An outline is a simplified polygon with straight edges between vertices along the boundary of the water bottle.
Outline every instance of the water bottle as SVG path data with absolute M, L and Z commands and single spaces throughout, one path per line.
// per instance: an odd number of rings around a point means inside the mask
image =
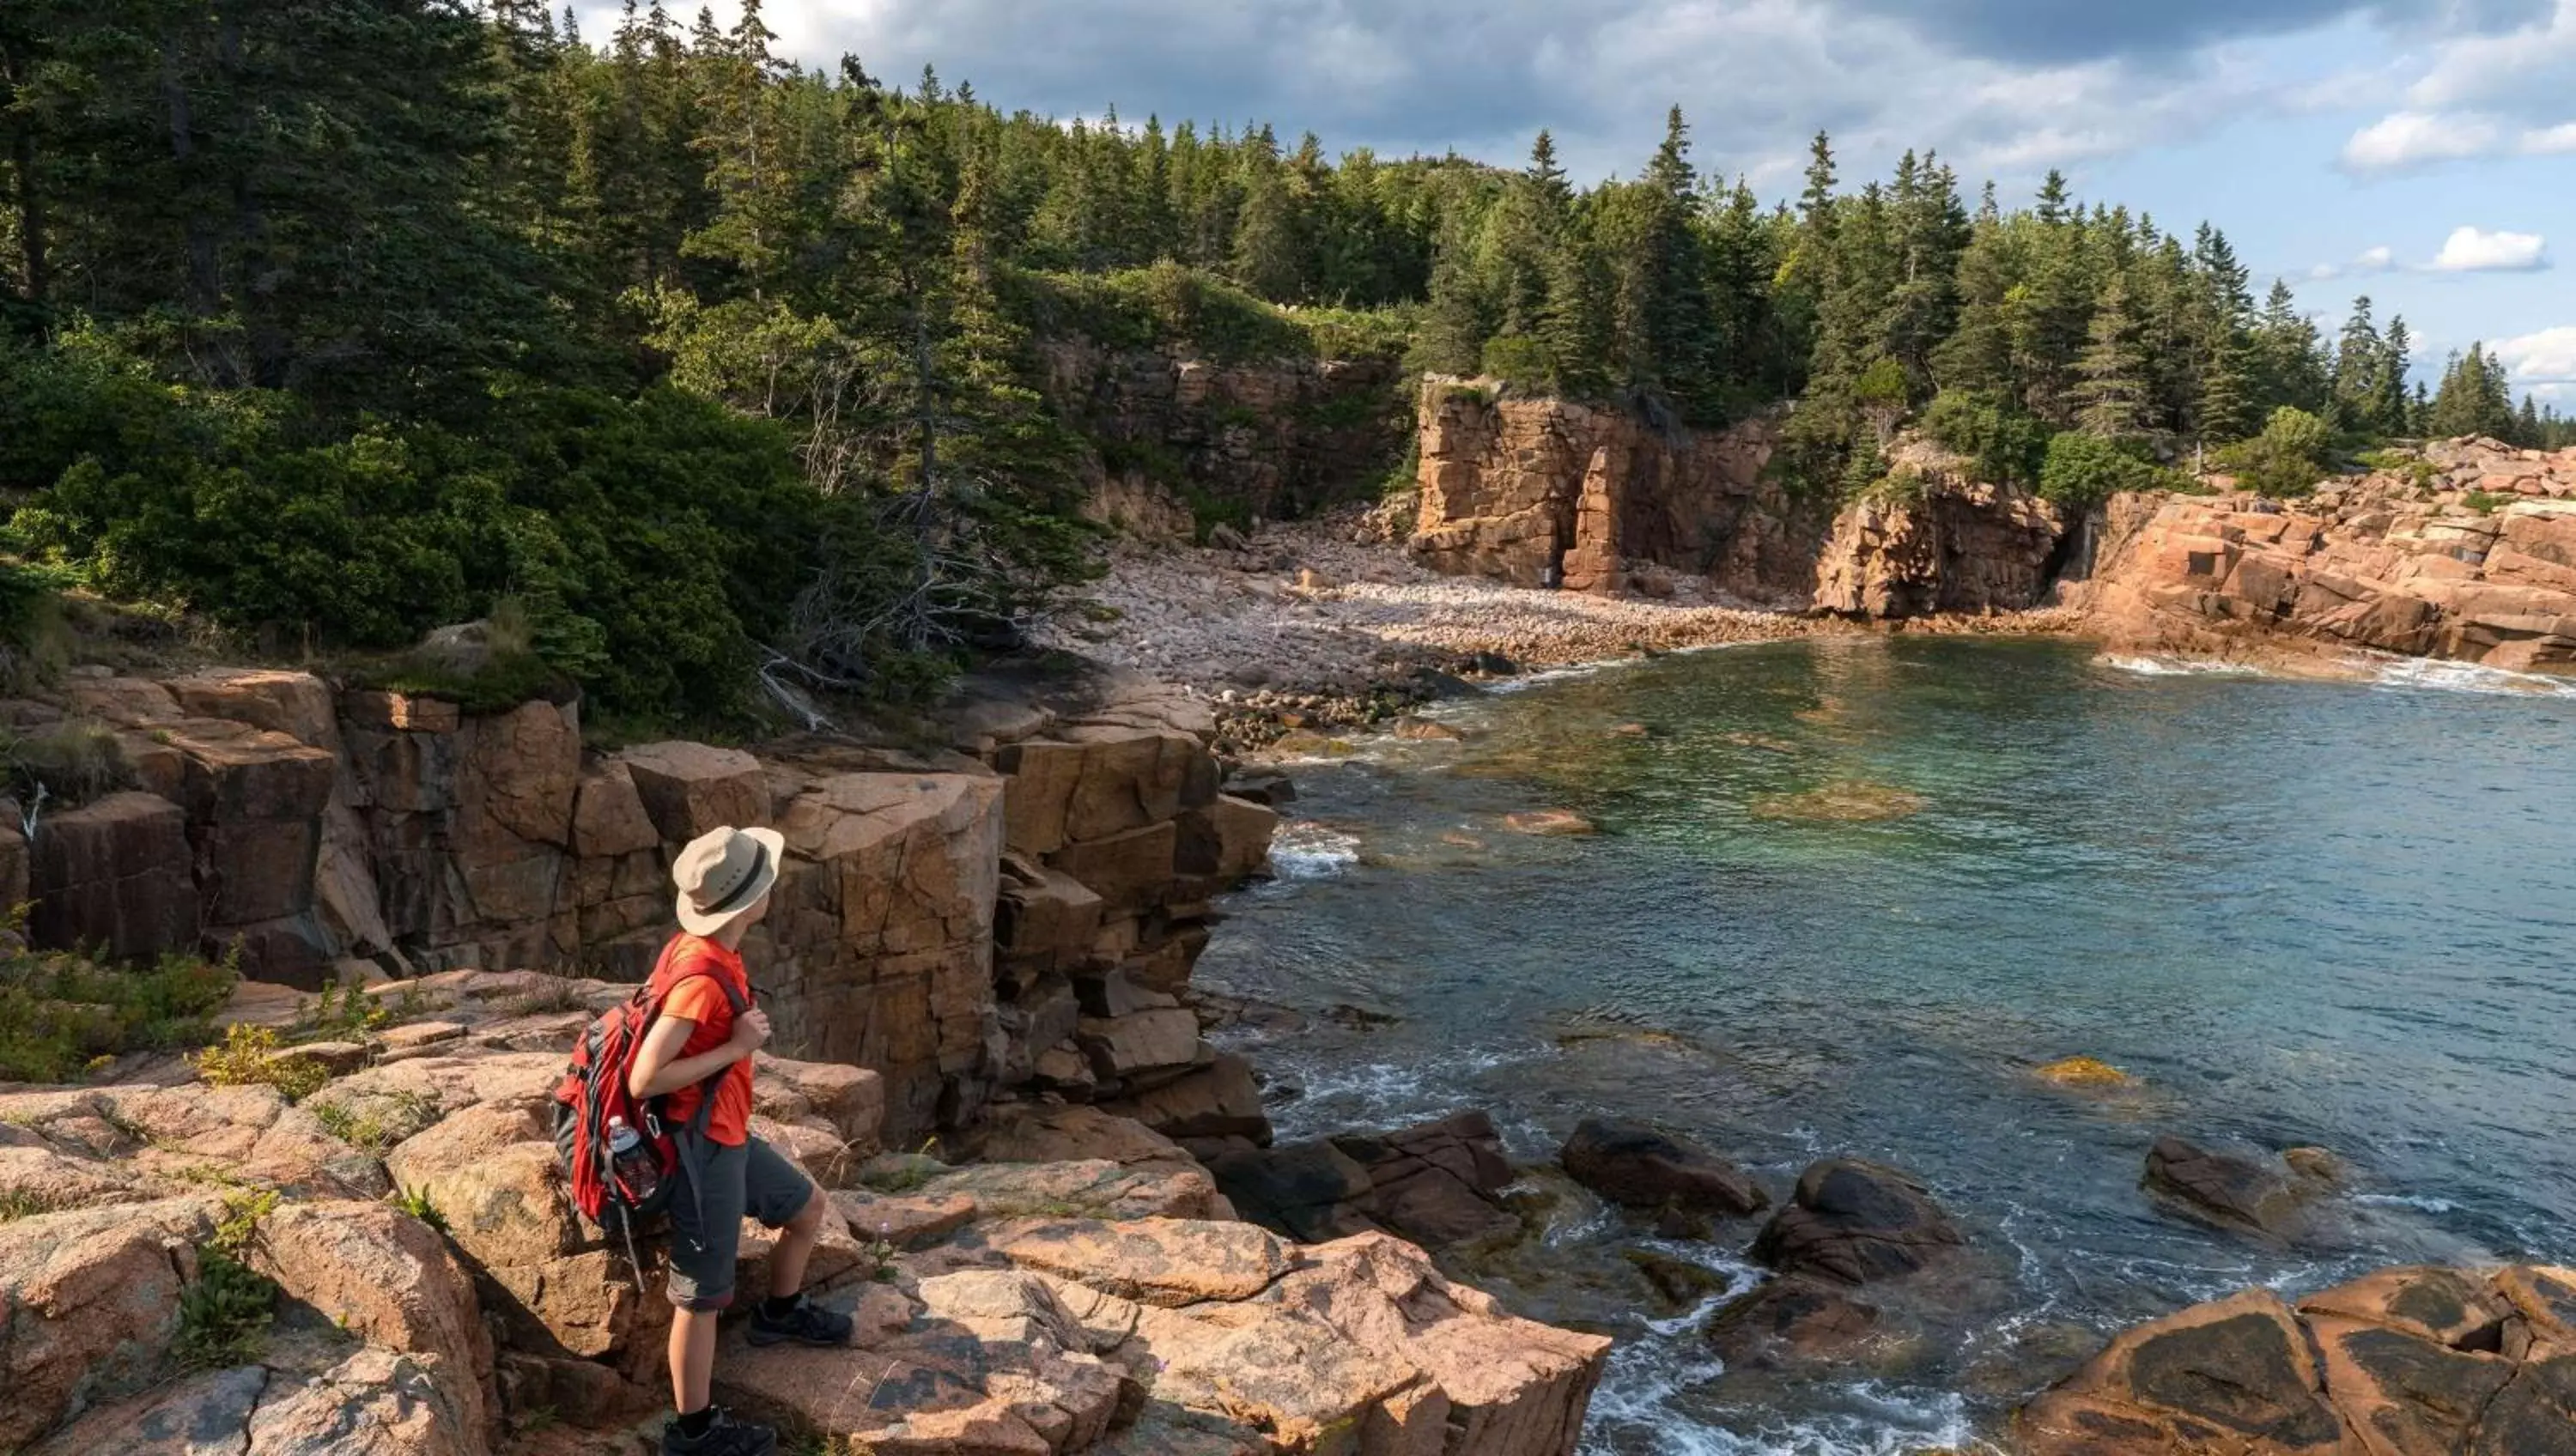
M 638 1133 L 621 1118 L 613 1117 L 607 1123 L 614 1179 L 622 1200 L 631 1207 L 640 1206 L 658 1190 L 659 1172 L 655 1157 Z

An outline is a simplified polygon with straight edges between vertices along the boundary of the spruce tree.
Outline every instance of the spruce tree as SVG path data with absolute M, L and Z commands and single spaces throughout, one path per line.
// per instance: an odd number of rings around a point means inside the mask
M 2114 441 L 2138 439 L 2150 434 L 2152 419 L 2147 360 L 2139 342 L 2139 325 L 2131 309 L 2130 287 L 2126 275 L 2115 273 L 2103 292 L 2090 323 L 2087 346 L 2075 369 L 2080 381 L 2075 387 L 2076 424 L 2088 434 Z

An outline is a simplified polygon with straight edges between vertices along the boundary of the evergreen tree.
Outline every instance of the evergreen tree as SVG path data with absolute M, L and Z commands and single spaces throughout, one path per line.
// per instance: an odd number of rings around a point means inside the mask
M 2363 295 L 2355 299 L 2353 309 L 2338 338 L 2330 380 L 2335 419 L 2343 428 L 2366 431 L 2378 428 L 2378 385 L 2384 362 L 2386 347 L 2373 321 L 2371 300 Z
M 2102 295 L 2090 324 L 2088 345 L 2076 368 L 2081 381 L 2075 388 L 2078 427 L 2095 436 L 2114 441 L 2142 438 L 2150 432 L 2152 421 L 2146 359 L 2139 343 L 2139 325 L 2131 310 L 2130 293 L 2126 275 L 2114 274 Z

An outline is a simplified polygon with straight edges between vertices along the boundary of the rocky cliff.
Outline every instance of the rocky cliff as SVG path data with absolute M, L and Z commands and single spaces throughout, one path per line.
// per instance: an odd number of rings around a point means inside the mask
M 2026 609 L 2039 604 L 2055 579 L 2069 522 L 2055 508 L 2016 489 L 1974 483 L 1958 458 L 1909 442 L 1891 455 L 1904 486 L 1871 493 L 1834 514 L 1790 496 L 1764 475 L 1776 441 L 1776 422 L 1759 418 L 1719 434 L 1655 426 L 1629 412 L 1542 399 L 1498 399 L 1485 387 L 1435 379 L 1425 385 L 1420 403 L 1420 507 L 1409 549 L 1418 561 L 1444 572 L 1585 592 L 1658 592 L 1666 571 L 1703 576 L 1715 590 L 1747 600 L 1879 619 Z
M 969 1120 L 996 1086 L 1033 1081 L 1082 1099 L 1158 1098 L 1174 1125 L 1262 1131 L 1248 1070 L 1187 1034 L 1156 1034 L 1206 938 L 1211 896 L 1261 865 L 1276 815 L 1220 793 L 1206 709 L 1135 678 L 1106 678 L 1060 692 L 997 697 L 961 713 L 955 747 L 908 754 L 813 742 L 763 752 L 672 741 L 587 754 L 575 705 L 540 701 L 480 717 L 439 699 L 334 689 L 309 673 L 216 669 L 155 681 L 77 670 L 52 701 L 0 703 L 0 716 L 25 736 L 109 740 L 134 786 L 78 805 L 39 805 L 30 842 L 17 805 L 0 815 L 0 895 L 34 904 L 29 932 L 38 947 L 94 946 L 120 958 L 235 949 L 253 977 L 305 986 L 453 968 L 587 970 L 639 980 L 669 930 L 668 858 L 686 841 L 720 824 L 775 826 L 790 846 L 774 912 L 751 940 L 785 1053 L 865 1066 L 887 1078 L 889 1130 L 902 1137 Z
M 1967 460 L 1909 438 L 1890 451 L 1891 475 L 1886 483 L 1845 507 L 1835 518 L 1816 567 L 1816 609 L 1883 620 L 2024 610 L 2040 605 L 2055 581 L 2073 521 L 2058 507 L 2012 486 L 1974 481 Z
M 1077 340 L 1058 340 L 1040 349 L 1046 395 L 1098 448 L 1100 471 L 1086 512 L 1098 520 L 1149 537 L 1188 537 L 1221 522 L 1296 518 L 1373 492 L 1401 453 L 1410 409 L 1395 361 L 1376 358 L 1224 364 L 1149 350 L 1111 351 Z
M 1719 589 L 1754 600 L 1803 599 L 1811 588 L 1821 525 L 1762 477 L 1776 439 L 1772 423 L 1759 419 L 1722 433 L 1656 428 L 1631 413 L 1552 400 L 1499 398 L 1485 386 L 1435 378 L 1423 384 L 1418 415 L 1420 514 L 1408 548 L 1416 559 L 1444 573 L 1496 578 L 1517 585 L 1609 593 L 1650 585 L 1658 567 L 1709 577 Z
M 2093 582 L 2071 594 L 2111 643 L 2141 649 L 2231 655 L 2279 649 L 2335 652 L 2354 648 L 2462 660 L 2513 670 L 2564 670 L 2576 663 L 2576 450 L 2543 455 L 2480 440 L 2438 443 L 2386 470 L 2330 482 L 2306 500 L 2278 503 L 2240 494 L 2115 499 Z

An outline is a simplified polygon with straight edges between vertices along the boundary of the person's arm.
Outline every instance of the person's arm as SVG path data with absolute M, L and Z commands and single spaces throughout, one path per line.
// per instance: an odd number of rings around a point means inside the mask
M 648 1032 L 630 1071 L 629 1092 L 636 1099 L 652 1098 L 700 1082 L 756 1052 L 770 1038 L 771 1026 L 766 1013 L 754 1007 L 737 1017 L 730 1040 L 713 1050 L 685 1058 L 678 1055 L 696 1026 L 695 1021 L 666 1014 L 658 1018 Z

